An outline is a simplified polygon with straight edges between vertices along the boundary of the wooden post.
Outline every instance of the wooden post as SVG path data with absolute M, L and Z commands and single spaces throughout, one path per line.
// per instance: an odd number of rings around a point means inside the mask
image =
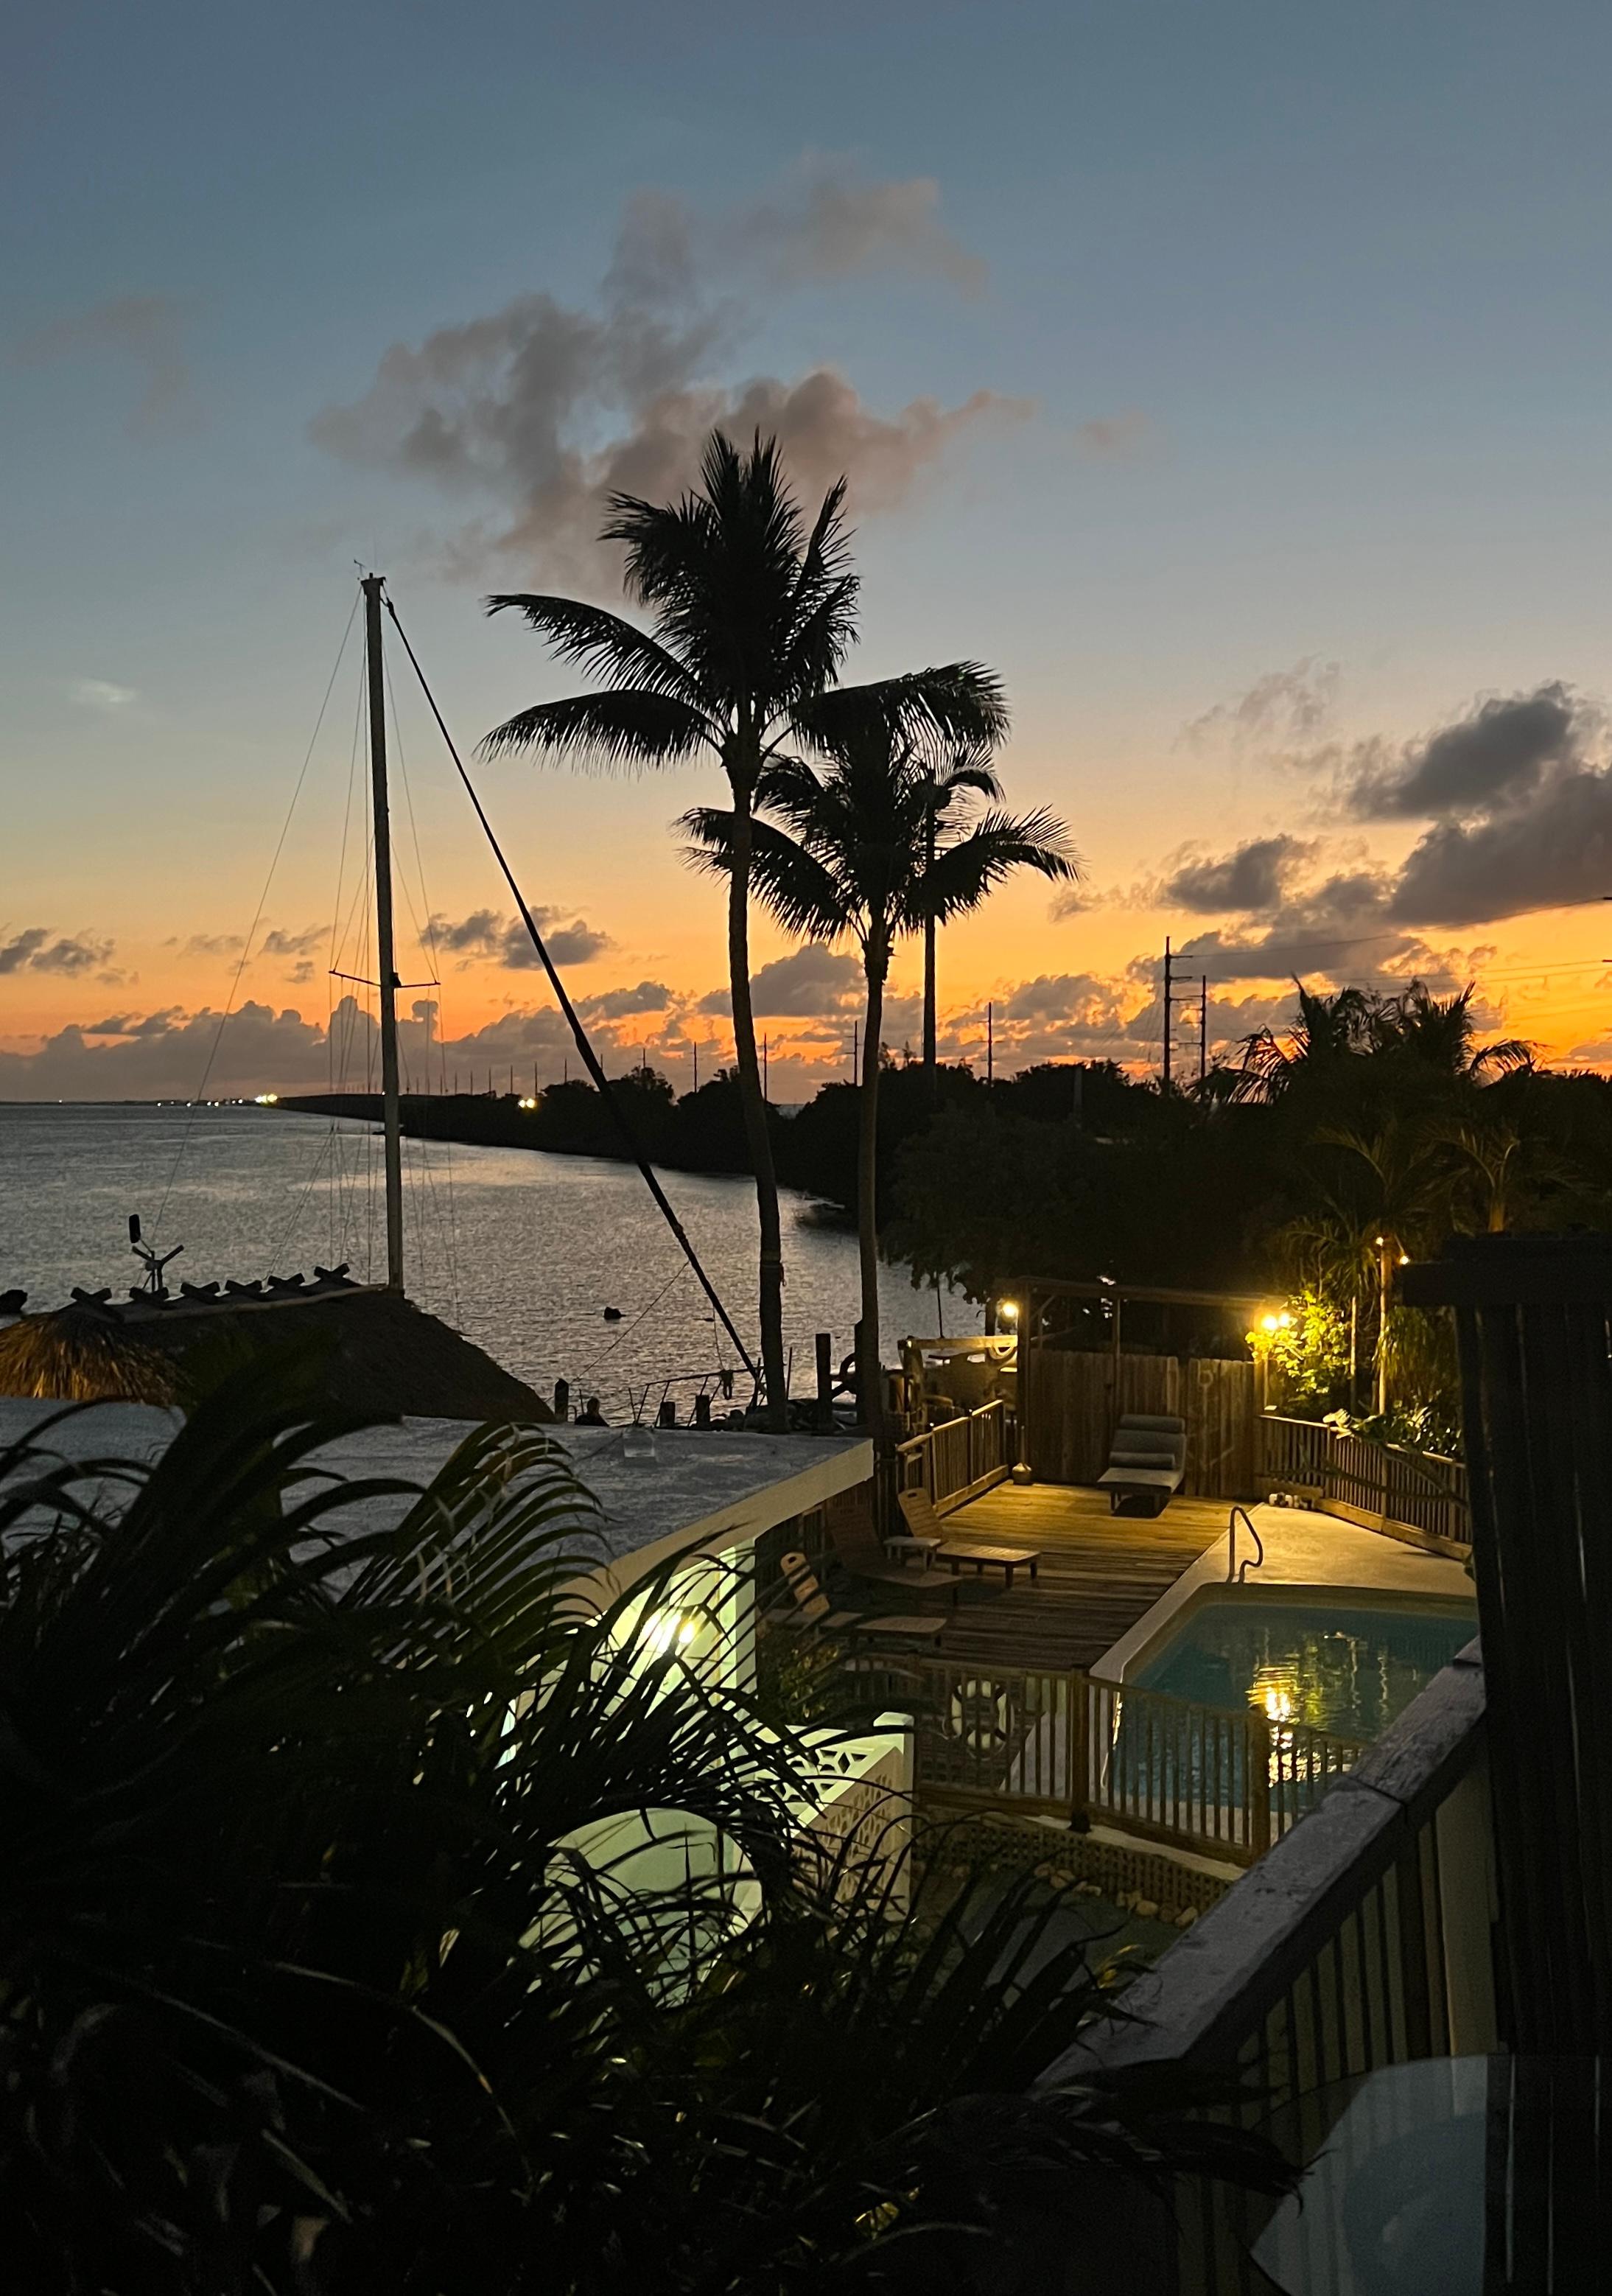
M 1251 1858 L 1263 1856 L 1271 1847 L 1270 1758 L 1272 1725 L 1266 1718 L 1249 1714 L 1246 1724 L 1244 1772 L 1244 1800 L 1247 1821 L 1247 1845 Z
M 1069 1714 L 1068 1783 L 1072 1820 L 1085 1815 L 1090 1803 L 1090 1702 L 1093 1689 L 1086 1673 L 1076 1670 L 1068 1677 Z
M 817 1407 L 820 1424 L 826 1430 L 832 1426 L 832 1377 L 831 1333 L 819 1331 L 814 1336 L 815 1375 Z
M 1398 1287 L 1408 1305 L 1454 1308 L 1461 1366 L 1472 1553 L 1482 1633 L 1496 1863 L 1512 2048 L 1538 2055 L 1604 2055 L 1612 2048 L 1612 1690 L 1605 1660 L 1612 1610 L 1612 1238 L 1490 1234 L 1453 1239 L 1440 1259 L 1404 1268 Z

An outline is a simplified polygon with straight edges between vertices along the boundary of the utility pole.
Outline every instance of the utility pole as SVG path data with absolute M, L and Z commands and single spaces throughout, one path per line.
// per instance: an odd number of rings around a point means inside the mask
M 1207 1075 L 1207 976 L 1201 976 L 1199 1006 L 1199 1078 L 1201 1084 Z
M 852 1081 L 855 1083 L 859 1079 L 860 1067 L 859 1023 L 854 1021 L 853 1035 Z
M 1172 1038 L 1174 1017 L 1173 961 L 1170 936 L 1166 935 L 1163 964 L 1163 1022 L 1161 1088 L 1166 1097 L 1172 1087 Z
M 994 1002 L 987 1001 L 986 1076 L 987 1086 L 994 1083 Z
M 770 1038 L 764 1034 L 762 1051 L 764 1100 L 768 1097 L 768 1071 Z
M 369 714 L 384 1135 L 384 1173 L 388 1289 L 400 1293 L 404 1288 L 401 1145 L 392 886 L 386 749 L 385 686 L 381 629 L 382 577 L 371 573 L 363 577 Z
M 699 1042 L 695 1038 L 691 1043 L 693 1071 L 692 1091 L 697 1095 L 700 1089 L 699 1076 Z

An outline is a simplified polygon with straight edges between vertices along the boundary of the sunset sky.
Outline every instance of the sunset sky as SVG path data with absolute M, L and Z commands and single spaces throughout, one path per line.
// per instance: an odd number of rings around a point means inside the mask
M 1084 863 L 1074 901 L 1027 880 L 942 939 L 942 1026 L 953 1055 L 980 1058 L 990 999 L 1002 1063 L 1092 1055 L 1157 1064 L 1165 935 L 1211 980 L 1211 1038 L 1223 1048 L 1291 1004 L 1291 980 L 1477 982 L 1485 1028 L 1536 1039 L 1551 1061 L 1612 1066 L 1612 655 L 1607 605 L 1612 350 L 1612 14 L 1603 5 L 1390 0 L 600 0 L 590 9 L 487 0 L 114 5 L 65 1 L 11 25 L 4 95 L 4 838 L 0 842 L 0 1097 L 126 1097 L 361 1082 L 364 1019 L 331 1012 L 365 962 L 362 808 L 348 809 L 359 676 L 354 561 L 381 569 L 465 750 L 514 709 L 576 684 L 511 618 L 483 618 L 487 590 L 543 586 L 616 600 L 616 566 L 593 539 L 605 491 L 675 491 L 712 421 L 777 430 L 804 493 L 847 474 L 864 590 L 858 676 L 969 655 L 1001 670 L 1016 715 L 1002 768 L 1013 800 L 1062 814 Z M 681 1086 L 725 1052 L 721 897 L 682 865 L 670 824 L 716 778 L 588 779 L 510 760 L 477 768 L 483 794 L 585 1012 L 620 1054 L 643 1045 Z M 562 1033 L 402 661 L 397 662 L 398 871 L 411 1070 L 422 1074 L 428 1004 L 438 1076 L 558 1076 Z M 847 954 L 796 950 L 757 923 L 757 1007 L 780 1100 L 846 1071 L 858 987 Z M 910 952 L 886 1033 L 917 1041 Z

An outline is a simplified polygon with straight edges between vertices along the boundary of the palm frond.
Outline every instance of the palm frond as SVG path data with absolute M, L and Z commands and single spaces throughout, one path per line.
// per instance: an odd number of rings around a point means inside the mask
M 798 841 L 770 822 L 757 818 L 752 824 L 750 881 L 755 893 L 785 930 L 804 939 L 830 941 L 856 929 L 856 918 L 847 911 L 845 889 L 830 869 Z M 733 816 L 726 809 L 700 808 L 685 812 L 678 824 L 689 840 L 684 857 L 692 866 L 712 874 L 725 875 L 732 869 Z
M 712 729 L 704 712 L 669 694 L 632 689 L 605 690 L 535 705 L 492 730 L 478 747 L 488 758 L 529 751 L 585 767 L 644 769 L 681 764 L 713 744 Z
M 1070 882 L 1078 878 L 1078 865 L 1068 846 L 1065 826 L 1045 808 L 1018 816 L 995 809 L 987 811 L 967 834 L 943 847 L 912 887 L 903 922 L 908 931 L 930 915 L 941 922 L 977 906 L 997 884 L 1016 869 L 1028 868 L 1053 881 Z
M 979 663 L 961 661 L 857 685 L 836 687 L 798 705 L 791 712 L 791 726 L 799 740 L 831 757 L 843 757 L 872 729 L 882 726 L 916 751 L 932 757 L 937 765 L 960 746 L 988 750 L 1005 739 L 1011 715 L 998 675 Z
M 699 709 L 703 703 L 697 682 L 681 661 L 651 635 L 607 610 L 580 601 L 535 594 L 495 594 L 483 602 L 489 617 L 506 611 L 518 611 L 536 633 L 545 638 L 560 658 L 607 678 L 614 687 L 631 687 L 675 697 Z

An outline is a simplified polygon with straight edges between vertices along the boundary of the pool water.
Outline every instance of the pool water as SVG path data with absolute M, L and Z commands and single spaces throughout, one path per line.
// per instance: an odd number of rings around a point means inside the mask
M 1331 1603 L 1311 1594 L 1288 1603 L 1228 1593 L 1192 1609 L 1169 1640 L 1133 1678 L 1139 1685 L 1228 1713 L 1253 1711 L 1276 1723 L 1302 1725 L 1348 1739 L 1377 1738 L 1478 1630 L 1475 1605 L 1457 1603 L 1420 1606 Z

